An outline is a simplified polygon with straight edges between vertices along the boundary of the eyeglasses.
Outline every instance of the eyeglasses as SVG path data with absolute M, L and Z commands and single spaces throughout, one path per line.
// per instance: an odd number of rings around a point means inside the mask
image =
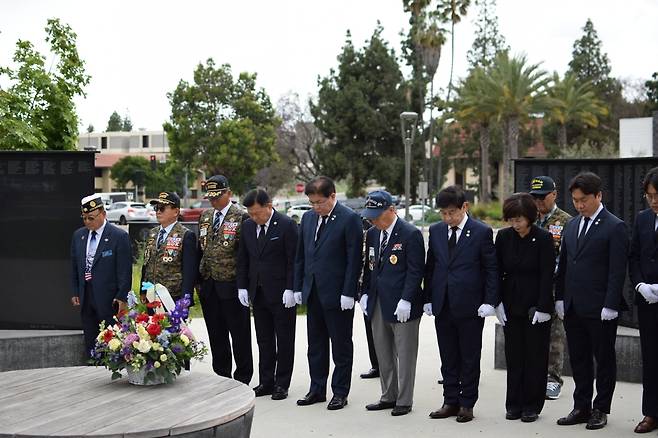
M 644 197 L 650 202 L 658 201 L 658 193 L 645 193 Z
M 154 208 L 155 211 L 160 212 L 164 212 L 166 209 L 167 205 L 159 204 L 161 205 L 156 205 Z
M 100 213 L 96 215 L 81 215 L 81 219 L 85 222 L 92 222 L 100 216 L 101 215 Z

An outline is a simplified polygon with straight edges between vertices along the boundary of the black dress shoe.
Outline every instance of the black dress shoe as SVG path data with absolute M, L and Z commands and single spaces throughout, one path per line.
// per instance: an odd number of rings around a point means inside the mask
M 521 417 L 521 421 L 527 423 L 533 422 L 537 420 L 538 418 L 538 414 L 534 412 L 524 412 Z
M 288 396 L 288 390 L 279 386 L 275 386 L 271 396 L 272 400 L 282 400 L 287 398 Z
M 304 398 L 297 400 L 297 405 L 302 406 L 312 405 L 313 404 L 326 401 L 326 396 L 316 393 L 312 392 L 308 392 L 304 397 Z
M 505 417 L 508 420 L 516 420 L 521 418 L 522 417 L 521 412 L 515 411 L 507 411 Z
M 607 414 L 597 409 L 594 409 L 591 414 L 590 418 L 587 422 L 586 429 L 591 430 L 595 430 L 603 428 L 607 423 Z
M 588 423 L 590 416 L 590 411 L 579 409 L 573 409 L 568 415 L 557 420 L 557 425 L 573 425 L 577 424 Z
M 473 412 L 473 408 L 470 408 L 460 407 L 459 411 L 457 415 L 456 420 L 457 422 L 462 423 L 470 422 L 474 417 Z
M 338 410 L 344 408 L 348 403 L 347 397 L 340 396 L 334 395 L 329 403 L 328 402 L 327 409 L 330 410 Z
M 447 418 L 452 416 L 456 416 L 459 412 L 459 406 L 444 404 L 439 410 L 433 411 L 429 414 L 430 418 L 435 419 L 440 419 Z
M 265 386 L 261 384 L 254 388 L 253 388 L 256 397 L 259 397 L 267 395 L 271 395 L 273 392 L 273 387 L 269 386 Z
M 391 412 L 392 417 L 393 416 L 400 416 L 405 415 L 411 412 L 412 408 L 411 406 L 396 405 Z
M 380 376 L 379 370 L 374 368 L 372 368 L 368 371 L 360 374 L 360 378 L 364 379 L 379 378 Z
M 366 409 L 370 411 L 376 411 L 380 410 L 391 409 L 395 407 L 396 406 L 395 402 L 385 402 L 381 401 L 376 403 L 366 405 Z
M 635 433 L 647 433 L 652 431 L 658 428 L 658 421 L 653 417 L 649 416 L 645 416 L 642 421 L 638 424 L 634 430 Z

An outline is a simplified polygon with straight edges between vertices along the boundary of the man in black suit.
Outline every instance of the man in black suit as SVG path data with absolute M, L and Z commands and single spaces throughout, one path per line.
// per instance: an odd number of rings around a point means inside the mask
M 374 226 L 368 231 L 366 239 L 366 264 L 364 268 L 362 291 L 360 304 L 372 322 L 374 343 L 380 367 L 382 393 L 379 402 L 366 405 L 366 410 L 373 411 L 392 408 L 392 416 L 408 415 L 412 408 L 418 346 L 418 336 L 420 320 L 423 312 L 423 296 L 421 286 L 424 271 L 425 253 L 423 236 L 418 228 L 397 217 L 390 193 L 383 191 L 373 191 L 368 196 L 363 216 L 371 220 Z
M 73 306 L 80 307 L 86 350 L 88 354 L 94 346 L 98 335 L 100 322 L 105 321 L 106 325 L 114 324 L 114 313 L 126 308 L 127 295 L 131 288 L 132 268 L 132 257 L 130 240 L 127 233 L 107 221 L 102 199 L 97 195 L 91 195 L 82 199 L 81 203 L 83 226 L 74 232 L 71 245 L 72 278 L 73 295 L 70 300 Z
M 646 200 L 650 208 L 639 213 L 634 223 L 630 250 L 629 267 L 630 280 L 636 291 L 635 304 L 637 305 L 643 365 L 643 382 L 642 410 L 644 418 L 635 428 L 635 433 L 645 433 L 650 432 L 658 428 L 658 346 L 655 337 L 658 332 L 658 278 L 658 166 L 648 171 L 644 179 L 643 184 Z
M 441 408 L 430 413 L 430 417 L 435 419 L 456 416 L 457 422 L 464 423 L 473 420 L 473 409 L 478 397 L 482 335 L 485 317 L 496 315 L 495 308 L 499 303 L 497 260 L 493 240 L 493 233 L 490 227 L 467 216 L 468 205 L 463 190 L 458 186 L 451 186 L 440 191 L 436 199 L 443 221 L 432 225 L 430 229 L 424 282 L 425 300 L 424 310 L 429 315 L 435 314 L 435 325 L 441 360 L 441 370 L 444 380 L 444 402 Z
M 237 279 L 240 297 L 244 304 L 252 303 L 256 334 L 259 351 L 259 385 L 254 388 L 256 396 L 271 395 L 272 400 L 281 400 L 287 397 L 293 368 L 295 335 L 296 307 L 293 290 L 294 259 L 297 242 L 297 224 L 291 219 L 279 213 L 272 208 L 272 202 L 267 192 L 261 189 L 253 189 L 242 200 L 251 218 L 243 222 L 242 237 L 238 258 Z
M 602 181 L 595 173 L 583 172 L 573 178 L 569 187 L 573 203 L 579 214 L 569 221 L 563 234 L 556 284 L 556 313 L 564 321 L 572 370 L 575 384 L 573 411 L 556 422 L 560 425 L 572 425 L 587 422 L 587 429 L 600 429 L 606 425 L 616 381 L 616 361 L 615 346 L 618 312 L 627 309 L 622 294 L 625 277 L 628 249 L 628 237 L 625 223 L 606 210 L 602 203 Z M 596 358 L 596 382 L 597 394 L 593 401 L 594 367 L 593 358 Z
M 337 202 L 335 185 L 329 177 L 320 176 L 309 182 L 304 189 L 313 208 L 304 214 L 301 222 L 295 264 L 295 299 L 298 304 L 307 303 L 308 358 L 311 383 L 309 391 L 304 398 L 297 401 L 300 406 L 309 405 L 326 400 L 326 386 L 329 370 L 329 349 L 331 340 L 332 355 L 335 365 L 331 383 L 333 396 L 327 408 L 331 410 L 341 409 L 347 405 L 347 399 L 350 388 L 353 357 L 352 331 L 353 327 L 353 311 L 361 263 L 362 243 L 362 222 L 358 214 Z

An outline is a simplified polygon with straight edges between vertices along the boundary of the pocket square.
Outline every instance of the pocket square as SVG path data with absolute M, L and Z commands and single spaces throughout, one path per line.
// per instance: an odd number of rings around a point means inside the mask
M 112 256 L 112 250 L 107 250 L 102 252 L 101 257 L 105 257 Z

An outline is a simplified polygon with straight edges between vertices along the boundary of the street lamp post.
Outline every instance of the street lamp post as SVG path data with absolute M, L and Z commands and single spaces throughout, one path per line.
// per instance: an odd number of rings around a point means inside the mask
M 416 126 L 418 115 L 416 112 L 404 112 L 400 114 L 401 126 L 401 134 L 404 145 L 405 157 L 405 220 L 409 221 L 411 219 L 409 211 L 410 199 L 410 184 L 411 162 L 411 147 L 415 138 Z

